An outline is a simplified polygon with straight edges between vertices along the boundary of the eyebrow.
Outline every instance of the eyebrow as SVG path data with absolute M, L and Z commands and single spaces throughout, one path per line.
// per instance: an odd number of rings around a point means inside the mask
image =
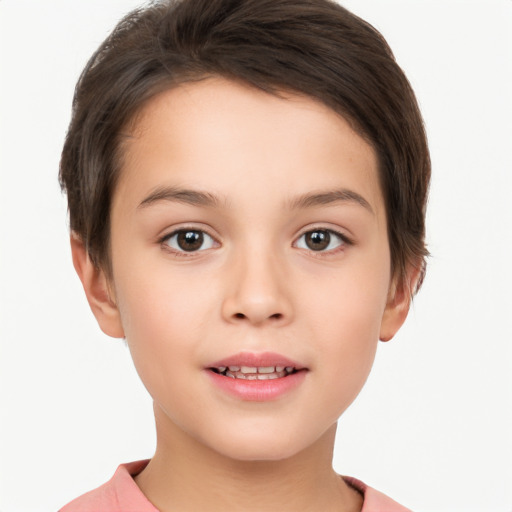
M 308 208 L 328 205 L 341 202 L 355 203 L 363 207 L 371 213 L 375 214 L 369 202 L 360 194 L 352 190 L 342 188 L 344 189 L 331 190 L 305 194 L 293 199 L 290 203 L 291 209 L 295 209 Z
M 217 196 L 212 193 L 189 189 L 185 189 L 169 186 L 162 186 L 156 188 L 146 197 L 141 202 L 137 208 L 145 208 L 159 202 L 164 201 L 179 202 L 195 206 L 209 207 L 213 208 L 218 207 L 222 204 L 226 204 L 226 199 L 222 200 Z M 289 203 L 289 208 L 293 210 L 330 205 L 334 203 L 354 203 L 360 205 L 374 215 L 374 212 L 370 204 L 363 196 L 356 192 L 348 189 L 338 189 L 304 194 L 292 199 Z
M 138 206 L 138 208 L 145 208 L 155 203 L 163 201 L 171 201 L 179 202 L 195 206 L 212 207 L 217 207 L 220 205 L 221 201 L 216 195 L 206 192 L 195 190 L 172 187 L 167 187 L 163 186 L 155 189 L 145 198 L 141 202 Z

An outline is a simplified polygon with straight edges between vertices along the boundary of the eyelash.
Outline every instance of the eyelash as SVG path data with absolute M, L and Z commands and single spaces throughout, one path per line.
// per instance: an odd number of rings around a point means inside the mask
M 319 227 L 313 227 L 315 228 L 310 228 L 302 233 L 296 240 L 293 246 L 297 246 L 298 242 L 306 235 L 312 233 L 328 233 L 330 237 L 333 235 L 338 238 L 340 242 L 338 246 L 332 249 L 328 250 L 320 250 L 316 251 L 310 248 L 298 248 L 303 249 L 311 253 L 317 257 L 326 257 L 337 253 L 344 250 L 348 246 L 354 245 L 354 241 L 344 234 L 338 231 L 331 228 Z
M 339 246 L 329 250 L 321 250 L 315 251 L 315 249 L 298 247 L 311 253 L 317 257 L 321 257 L 334 254 L 345 249 L 347 246 L 354 245 L 354 242 L 344 234 L 331 228 L 320 227 L 316 228 L 311 228 L 301 233 L 292 244 L 295 248 L 301 238 L 308 234 L 317 232 L 327 233 L 331 236 L 333 235 L 340 240 Z M 184 227 L 175 230 L 170 233 L 165 235 L 158 240 L 158 243 L 166 250 L 170 252 L 175 256 L 180 257 L 192 257 L 205 250 L 211 248 L 188 251 L 174 248 L 169 245 L 170 240 L 181 233 L 199 233 L 208 237 L 212 240 L 212 244 L 220 244 L 216 239 L 204 229 L 189 227 L 191 228 Z
M 166 250 L 170 252 L 175 256 L 180 257 L 193 257 L 198 253 L 203 251 L 199 250 L 188 251 L 177 249 L 170 246 L 169 242 L 173 237 L 177 236 L 181 233 L 198 233 L 205 235 L 211 239 L 214 245 L 219 243 L 213 236 L 203 229 L 191 227 L 190 228 L 185 227 L 174 230 L 170 233 L 165 235 L 158 240 L 158 243 Z M 204 251 L 206 249 L 201 249 Z

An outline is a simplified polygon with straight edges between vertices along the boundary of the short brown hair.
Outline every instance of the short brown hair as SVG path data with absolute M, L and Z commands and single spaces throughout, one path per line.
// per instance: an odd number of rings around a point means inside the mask
M 430 175 L 430 159 L 422 118 L 412 89 L 381 34 L 368 24 L 333 1 L 327 0 L 164 0 L 134 11 L 124 18 L 89 60 L 76 86 L 72 117 L 62 153 L 59 178 L 62 188 L 67 194 L 71 228 L 83 241 L 93 262 L 110 273 L 109 237 L 111 200 L 121 166 L 121 132 L 148 100 L 159 92 L 181 83 L 211 76 L 219 76 L 243 82 L 272 94 L 288 91 L 298 92 L 321 101 L 349 121 L 355 130 L 371 144 L 378 156 L 380 181 L 385 200 L 393 275 L 403 281 L 409 266 L 425 268 L 425 214 Z

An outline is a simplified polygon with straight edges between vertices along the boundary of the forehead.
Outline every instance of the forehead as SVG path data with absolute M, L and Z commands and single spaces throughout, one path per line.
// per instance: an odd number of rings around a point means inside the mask
M 123 140 L 121 175 L 114 199 L 130 200 L 134 204 L 156 187 L 169 185 L 190 188 L 200 187 L 231 200 L 247 195 L 249 186 L 253 192 L 262 191 L 267 198 L 272 195 L 291 196 L 303 194 L 307 191 L 348 186 L 354 188 L 379 210 L 382 204 L 375 151 L 364 139 L 355 132 L 344 118 L 315 99 L 302 95 L 288 92 L 272 95 L 245 85 L 220 78 L 209 78 L 201 81 L 183 84 L 159 94 L 148 102 L 132 122 Z

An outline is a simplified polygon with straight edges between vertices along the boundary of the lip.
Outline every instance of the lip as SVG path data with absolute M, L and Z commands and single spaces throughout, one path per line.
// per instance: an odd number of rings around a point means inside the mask
M 216 368 L 224 366 L 246 366 L 253 367 L 276 366 L 293 367 L 298 370 L 303 370 L 307 368 L 305 366 L 282 355 L 271 352 L 256 353 L 246 352 L 241 352 L 241 353 L 233 355 L 208 365 L 205 369 Z
M 277 400 L 287 395 L 297 388 L 304 380 L 308 370 L 305 366 L 282 355 L 270 352 L 260 353 L 253 353 L 243 352 L 217 361 L 205 367 L 205 371 L 216 388 L 222 392 L 241 400 L 248 401 L 257 401 L 261 402 Z M 213 371 L 211 369 L 225 366 L 248 366 L 252 367 L 275 366 L 294 367 L 297 371 L 284 377 L 268 380 L 245 380 L 228 377 Z

